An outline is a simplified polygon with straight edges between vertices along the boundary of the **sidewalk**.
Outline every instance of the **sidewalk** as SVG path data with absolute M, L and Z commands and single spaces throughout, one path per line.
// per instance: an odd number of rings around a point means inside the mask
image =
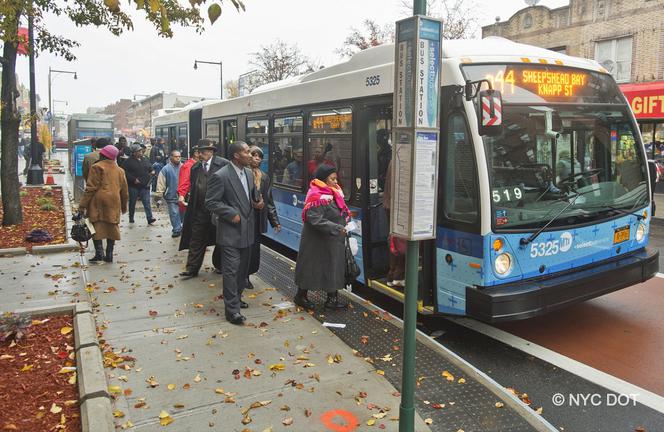
M 344 425 L 343 417 L 356 420 L 360 430 L 375 428 L 397 431 L 400 398 L 392 385 L 362 358 L 354 356 L 352 350 L 311 316 L 292 307 L 282 308 L 289 299 L 259 279 L 253 279 L 256 289 L 245 292 L 247 324 L 243 327 L 231 325 L 223 318 L 223 302 L 220 298 L 222 279 L 208 268 L 202 270 L 198 278 L 182 281 L 176 276 L 182 269 L 186 254 L 176 252 L 179 239 L 171 239 L 167 214 L 158 211 L 156 227 L 148 227 L 143 215 L 137 215 L 136 224 L 122 226 L 123 240 L 117 243 L 115 264 L 91 265 L 86 271 L 96 299 L 97 323 L 103 327 L 103 339 L 117 354 L 134 357 L 136 362 L 124 362 L 107 371 L 110 388 L 118 392 L 115 404 L 117 425 L 143 431 L 164 430 L 160 423 L 168 423 L 172 418 L 171 430 L 184 431 L 218 430 L 223 431 L 312 431 L 345 430 L 327 424 Z M 417 431 L 430 430 L 419 417 Z M 169 414 L 168 420 L 159 419 L 163 410 Z M 246 411 L 252 404 L 263 405 Z

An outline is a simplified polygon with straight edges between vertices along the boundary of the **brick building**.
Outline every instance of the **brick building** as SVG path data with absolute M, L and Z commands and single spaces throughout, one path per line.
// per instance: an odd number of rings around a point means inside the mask
M 512 40 L 553 50 L 574 56 L 595 59 L 612 74 L 627 97 L 639 122 L 649 156 L 664 159 L 664 0 L 570 0 L 569 5 L 553 9 L 538 5 L 527 7 L 517 12 L 506 21 L 500 21 L 482 28 L 482 37 L 499 36 Z

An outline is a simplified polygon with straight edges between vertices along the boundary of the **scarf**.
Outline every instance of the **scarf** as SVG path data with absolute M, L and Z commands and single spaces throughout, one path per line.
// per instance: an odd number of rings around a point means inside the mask
M 252 168 L 252 172 L 254 177 L 254 183 L 257 189 L 260 191 L 261 184 L 261 181 L 263 173 L 261 169 L 259 168 Z
M 334 199 L 341 212 L 340 212 L 347 222 L 350 221 L 350 211 L 345 202 L 342 190 L 338 187 L 334 188 L 329 186 L 321 180 L 313 179 L 310 184 L 306 197 L 304 207 L 302 213 L 302 218 L 303 222 L 306 222 L 306 215 L 309 209 L 323 205 L 327 205 Z

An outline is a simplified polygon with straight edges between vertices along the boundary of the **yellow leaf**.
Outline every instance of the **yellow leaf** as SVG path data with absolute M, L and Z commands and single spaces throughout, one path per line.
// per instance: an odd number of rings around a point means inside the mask
M 75 371 L 69 378 L 68 381 L 69 385 L 70 383 L 71 385 L 76 384 L 77 380 L 77 375 Z
M 215 391 L 215 393 L 220 394 L 224 394 L 224 389 L 222 388 L 216 388 Z
M 54 403 L 52 403 L 52 405 L 49 411 L 54 414 L 57 414 L 61 412 L 62 411 L 62 407 L 59 406 Z
M 72 327 L 64 326 L 66 327 L 62 327 L 60 331 L 62 335 L 66 335 L 70 333 L 73 329 Z
M 278 364 L 273 364 L 269 366 L 269 370 L 274 371 L 281 371 L 285 370 L 285 365 L 280 363 Z
M 29 365 L 25 364 L 20 370 L 21 372 L 25 372 L 29 371 L 33 369 L 34 365 Z
M 200 373 L 199 375 L 198 373 L 194 379 L 195 382 L 197 383 L 201 381 L 203 379 L 200 377 Z
M 120 394 L 122 391 L 121 387 L 118 385 L 110 385 L 108 388 L 109 392 L 115 394 Z
M 496 402 L 495 405 L 496 408 L 500 408 L 504 407 L 504 403 L 500 402 Z
M 164 410 L 163 410 L 159 413 L 160 425 L 165 426 L 166 426 L 173 422 L 173 420 L 168 412 Z
M 460 378 L 458 381 L 459 384 L 463 384 L 467 381 L 463 378 Z
M 454 381 L 454 376 L 451 374 L 446 370 L 444 371 L 440 374 L 444 377 L 449 381 Z
M 375 424 L 376 420 L 377 419 L 372 418 L 368 420 L 367 420 L 366 424 L 369 426 L 373 426 Z
M 124 412 L 120 410 L 117 410 L 113 412 L 113 417 L 118 418 L 122 418 L 126 415 L 125 414 Z
M 430 425 L 434 422 L 433 421 L 431 418 L 428 418 L 424 420 L 425 424 Z
M 380 375 L 383 375 L 384 377 L 385 373 L 383 370 L 376 370 L 376 373 Z

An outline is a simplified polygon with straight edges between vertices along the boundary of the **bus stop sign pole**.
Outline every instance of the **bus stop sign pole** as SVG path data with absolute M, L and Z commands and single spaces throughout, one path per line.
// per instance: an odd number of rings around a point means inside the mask
M 396 22 L 395 67 L 393 114 L 393 143 L 392 182 L 393 186 L 390 221 L 390 234 L 407 241 L 403 337 L 402 388 L 399 421 L 399 432 L 414 432 L 415 418 L 414 396 L 416 377 L 415 369 L 416 349 L 416 329 L 419 282 L 419 240 L 435 239 L 437 196 L 438 156 L 441 72 L 442 21 L 423 16 L 426 12 L 426 0 L 414 0 L 413 17 Z

